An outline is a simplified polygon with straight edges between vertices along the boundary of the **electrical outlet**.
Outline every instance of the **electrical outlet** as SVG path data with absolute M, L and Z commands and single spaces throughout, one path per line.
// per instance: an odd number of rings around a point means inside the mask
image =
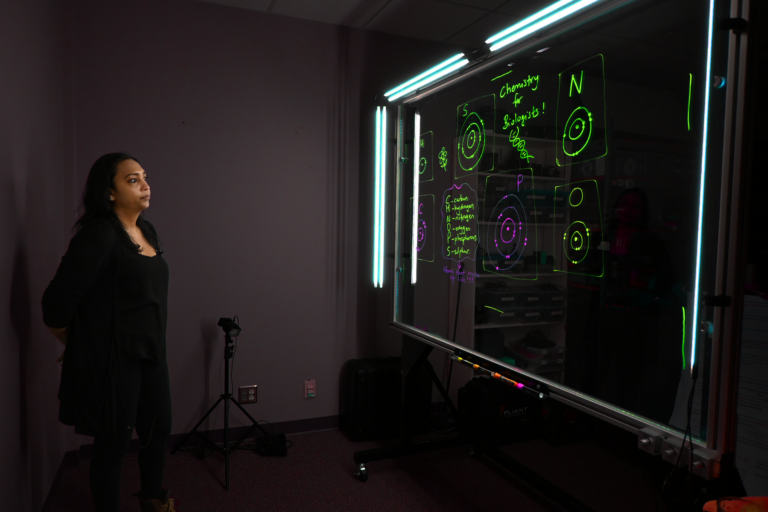
M 241 404 L 250 404 L 257 403 L 257 385 L 253 385 L 249 386 L 239 386 L 238 402 Z
M 308 380 L 304 382 L 304 398 L 314 398 L 316 395 L 316 385 L 315 380 Z

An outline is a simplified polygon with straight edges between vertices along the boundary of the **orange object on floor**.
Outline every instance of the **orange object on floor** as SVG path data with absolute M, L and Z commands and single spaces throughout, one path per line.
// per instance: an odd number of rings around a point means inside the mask
M 718 500 L 713 500 L 706 503 L 703 508 L 703 512 L 768 512 L 768 497 L 745 497 L 741 498 L 735 497 L 725 497 Z

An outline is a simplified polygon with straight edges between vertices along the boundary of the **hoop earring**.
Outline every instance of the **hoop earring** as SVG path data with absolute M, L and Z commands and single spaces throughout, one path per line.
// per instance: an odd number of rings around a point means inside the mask
M 115 197 L 114 196 L 110 196 L 110 200 L 113 201 L 115 200 Z

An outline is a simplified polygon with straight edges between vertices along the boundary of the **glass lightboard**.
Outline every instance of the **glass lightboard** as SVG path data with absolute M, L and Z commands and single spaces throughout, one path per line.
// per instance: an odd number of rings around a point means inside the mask
M 631 1 L 564 30 L 535 33 L 515 51 L 490 63 L 479 62 L 445 86 L 403 100 L 397 115 L 400 122 L 395 265 L 395 323 L 468 347 L 508 367 L 558 385 L 649 422 L 684 430 L 693 362 L 699 369 L 691 420 L 693 437 L 705 439 L 711 341 L 705 329 L 694 334 L 694 317 L 698 326 L 712 317 L 701 299 L 714 288 L 725 100 L 718 77 L 726 74 L 727 38 L 715 31 L 709 40 L 710 3 L 702 0 Z M 715 4 L 715 16 L 727 13 L 728 3 Z

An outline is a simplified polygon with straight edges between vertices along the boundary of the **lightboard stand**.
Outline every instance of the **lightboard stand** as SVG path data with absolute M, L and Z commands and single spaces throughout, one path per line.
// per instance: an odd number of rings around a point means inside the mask
M 230 453 L 237 449 L 244 440 L 257 428 L 266 436 L 268 435 L 266 431 L 252 417 L 234 398 L 230 390 L 230 361 L 233 357 L 234 349 L 232 338 L 229 334 L 225 334 L 225 341 L 224 355 L 225 363 L 225 391 L 216 402 L 200 420 L 190 432 L 185 435 L 181 442 L 177 444 L 171 452 L 171 454 L 175 454 L 178 449 L 185 444 L 188 438 L 194 433 L 215 451 L 223 455 L 225 459 L 225 489 L 229 491 L 229 459 Z M 207 437 L 197 430 L 198 428 L 216 408 L 223 401 L 225 409 L 224 418 L 225 423 L 224 432 L 223 446 L 217 445 Z M 237 440 L 234 444 L 230 446 L 229 441 L 229 412 L 231 403 L 233 403 L 251 420 L 252 425 L 248 431 Z

